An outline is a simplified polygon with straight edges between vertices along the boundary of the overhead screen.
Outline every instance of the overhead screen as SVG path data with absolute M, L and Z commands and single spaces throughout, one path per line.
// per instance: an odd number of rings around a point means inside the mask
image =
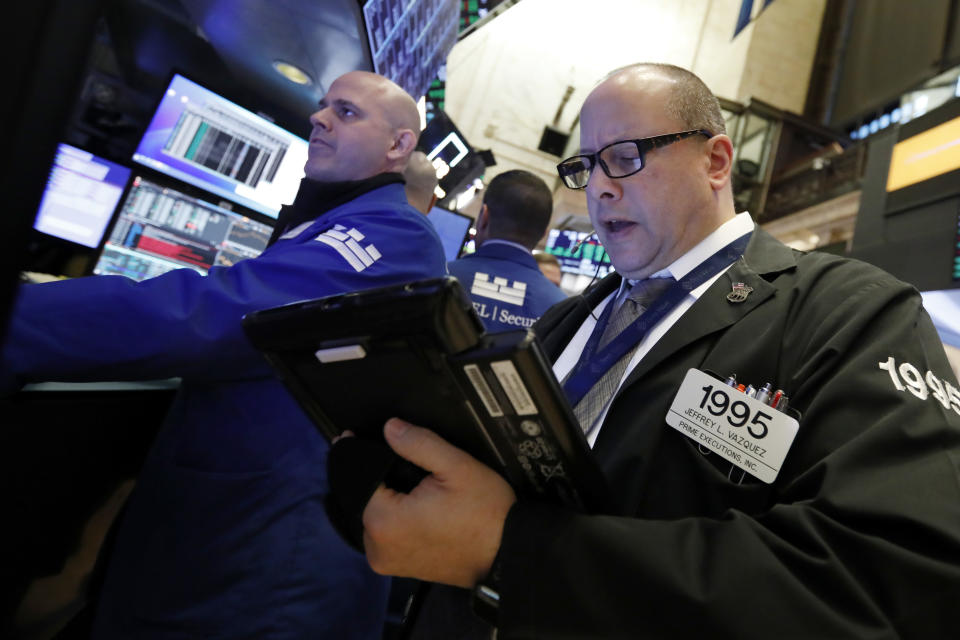
M 457 127 L 444 111 L 438 110 L 421 133 L 417 148 L 425 153 L 436 169 L 441 193 L 441 205 L 452 201 L 477 178 L 482 175 L 486 167 L 480 155 L 474 151 Z
M 423 96 L 455 43 L 457 38 L 461 0 L 367 0 L 362 7 L 375 72 L 392 79 L 415 98 Z
M 270 226 L 187 195 L 172 188 L 136 176 L 119 212 L 115 224 L 94 268 L 94 274 L 121 275 L 140 281 L 179 268 L 191 268 L 205 275 L 212 266 L 230 266 L 244 259 L 255 257 L 264 250 L 272 231 Z
M 956 233 L 954 239 L 954 256 L 952 270 L 952 281 L 960 283 L 960 211 L 958 213 L 956 228 Z
M 134 161 L 276 219 L 282 205 L 292 201 L 302 179 L 308 151 L 308 142 L 176 73 L 172 79 L 133 157 Z
M 600 278 L 605 276 L 613 270 L 609 256 L 603 247 L 594 235 L 572 230 L 550 229 L 544 251 L 555 256 L 560 264 L 561 272 Z
M 92 248 L 99 246 L 106 228 L 121 197 L 130 173 L 129 169 L 67 144 L 59 144 L 57 152 L 34 225 L 35 229 L 43 233 Z
M 898 142 L 893 149 L 886 188 L 886 192 L 892 192 L 946 173 L 960 169 L 960 118 L 955 118 L 944 123 Z

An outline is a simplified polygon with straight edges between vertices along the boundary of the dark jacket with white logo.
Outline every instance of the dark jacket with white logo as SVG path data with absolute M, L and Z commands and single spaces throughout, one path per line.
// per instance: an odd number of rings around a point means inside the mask
M 566 295 L 543 275 L 531 254 L 516 247 L 497 243 L 485 243 L 474 252 L 448 264 L 449 272 L 458 279 L 468 293 L 487 330 L 491 332 L 496 332 L 529 328 L 552 305 L 566 299 Z
M 688 310 L 629 375 L 612 404 L 593 450 L 609 481 L 614 498 L 614 516 L 587 516 L 541 505 L 517 503 L 508 516 L 501 549 L 501 638 L 944 638 L 956 635 L 955 608 L 960 599 L 960 390 L 916 289 L 867 264 L 819 253 L 799 254 L 757 229 L 743 257 Z M 741 484 L 739 471 L 663 421 L 679 386 L 691 366 L 758 386 L 768 382 L 785 391 L 800 414 L 799 430 L 778 477 L 770 486 L 747 475 Z M 550 358 L 556 359 L 593 307 L 620 284 L 615 274 L 589 293 L 552 308 L 535 327 Z M 754 288 L 744 302 L 726 300 L 736 281 Z
M 348 548 L 329 525 L 322 505 L 327 489 L 325 466 L 327 444 L 244 337 L 240 319 L 248 312 L 300 300 L 445 275 L 443 248 L 428 219 L 407 204 L 402 183 L 379 187 L 325 213 L 293 237 L 280 240 L 256 257 L 227 268 L 213 267 L 206 277 L 184 268 L 138 283 L 119 276 L 102 276 L 24 287 L 19 295 L 0 371 L 20 382 L 182 378 L 181 389 L 143 469 L 123 520 L 106 579 L 94 635 L 99 638 L 247 637 L 252 638 L 373 638 L 382 632 L 388 581 L 370 571 L 363 556 Z

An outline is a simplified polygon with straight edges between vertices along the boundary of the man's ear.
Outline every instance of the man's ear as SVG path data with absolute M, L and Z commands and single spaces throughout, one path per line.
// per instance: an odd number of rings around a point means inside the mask
M 707 177 L 714 190 L 718 191 L 730 182 L 732 169 L 733 147 L 730 138 L 724 134 L 718 134 L 706 142 L 707 164 Z
M 475 220 L 475 224 L 474 225 L 478 232 L 482 230 L 484 231 L 487 229 L 489 222 L 489 214 L 488 205 L 482 204 L 481 208 Z
M 412 131 L 408 129 L 400 129 L 394 137 L 393 145 L 388 149 L 387 156 L 391 161 L 407 158 L 414 149 L 417 142 L 417 135 Z

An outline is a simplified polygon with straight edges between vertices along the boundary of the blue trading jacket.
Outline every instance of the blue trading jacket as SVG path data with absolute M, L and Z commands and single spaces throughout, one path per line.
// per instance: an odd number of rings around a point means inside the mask
M 21 290 L 0 366 L 5 382 L 157 379 L 180 376 L 183 384 L 141 473 L 122 523 L 105 582 L 94 635 L 99 638 L 380 638 L 388 584 L 334 533 L 324 513 L 326 443 L 272 374 L 262 357 L 245 341 L 240 318 L 250 311 L 306 299 L 446 274 L 441 244 L 427 218 L 407 205 L 403 185 L 397 182 L 371 191 L 327 212 L 296 234 L 288 234 L 258 257 L 227 268 L 213 267 L 206 277 L 184 268 L 140 283 L 118 276 L 101 276 L 25 287 Z
M 469 293 L 475 307 L 488 331 L 496 332 L 528 328 L 552 305 L 566 299 L 566 295 L 542 274 L 531 254 L 519 247 L 497 242 L 487 241 L 475 252 L 448 264 L 449 272 L 455 276 Z

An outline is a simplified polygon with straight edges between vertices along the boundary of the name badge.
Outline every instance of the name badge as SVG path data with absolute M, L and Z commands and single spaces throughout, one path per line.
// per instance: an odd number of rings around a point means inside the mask
M 799 427 L 797 420 L 699 370 L 690 368 L 665 418 L 668 424 L 707 449 L 769 485 L 776 479 Z

